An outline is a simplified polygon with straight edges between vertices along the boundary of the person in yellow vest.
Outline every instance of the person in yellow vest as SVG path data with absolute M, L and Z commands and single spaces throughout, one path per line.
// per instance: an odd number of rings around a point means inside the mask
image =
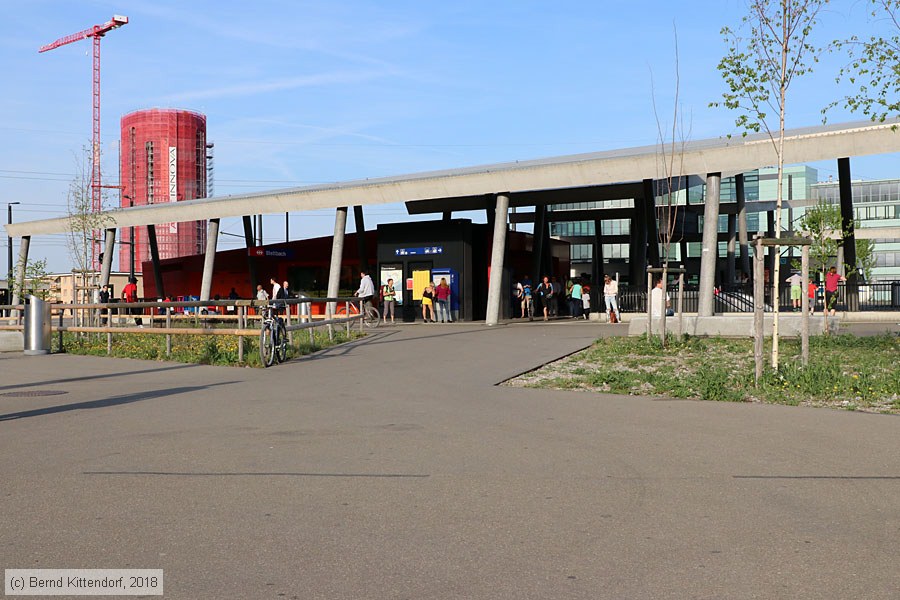
M 396 299 L 396 291 L 394 287 L 394 283 L 392 278 L 389 278 L 384 286 L 383 284 L 381 292 L 383 303 L 383 320 L 386 324 L 389 312 L 390 314 L 391 323 L 394 323 Z

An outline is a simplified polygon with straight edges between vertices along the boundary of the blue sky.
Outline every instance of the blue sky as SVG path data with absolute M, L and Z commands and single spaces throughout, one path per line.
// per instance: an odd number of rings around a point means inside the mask
M 85 40 L 38 55 L 39 46 L 122 13 L 132 21 L 102 41 L 102 123 L 105 179 L 112 184 L 117 175 L 119 117 L 134 110 L 156 107 L 188 108 L 208 115 L 208 140 L 215 143 L 215 188 L 218 195 L 653 144 L 657 139 L 651 95 L 653 86 L 663 119 L 670 117 L 674 90 L 674 27 L 679 38 L 682 111 L 689 123 L 690 140 L 736 134 L 734 114 L 707 105 L 720 98 L 725 86 L 715 67 L 726 48 L 719 32 L 723 25 L 736 26 L 745 10 L 743 1 L 533 1 L 379 2 L 356 0 L 320 2 L 146 1 L 5 1 L 0 30 L 0 52 L 7 82 L 0 104 L 0 202 L 21 201 L 14 209 L 17 222 L 65 214 L 67 189 L 75 170 L 75 156 L 91 137 L 91 43 Z M 841 57 L 825 55 L 814 74 L 792 87 L 788 121 L 790 128 L 820 124 L 822 107 L 842 94 L 834 79 Z M 866 34 L 883 26 L 868 19 L 863 1 L 837 0 L 830 5 L 816 36 L 820 44 L 851 33 Z M 332 211 L 291 215 L 291 237 L 329 235 L 333 227 Z M 33 239 L 31 257 L 48 259 L 52 271 L 72 268 L 62 236 Z M 853 160 L 853 178 L 899 177 L 897 155 Z M 407 218 L 402 205 L 366 209 L 366 226 Z M 266 243 L 284 240 L 284 215 L 266 217 Z M 833 123 L 865 118 L 836 110 L 828 117 Z M 834 163 L 819 163 L 821 180 L 837 172 Z M 242 240 L 223 236 L 219 248 L 237 247 Z M 223 230 L 240 234 L 239 221 L 225 220 Z

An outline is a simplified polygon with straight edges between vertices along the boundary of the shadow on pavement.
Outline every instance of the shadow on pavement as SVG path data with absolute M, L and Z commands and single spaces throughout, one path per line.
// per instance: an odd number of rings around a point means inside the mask
M 193 392 L 208 389 L 216 386 L 233 384 L 238 382 L 232 381 L 199 386 L 176 387 L 146 392 L 139 392 L 111 397 L 103 399 L 49 407 L 28 410 L 0 415 L 0 421 L 6 421 L 71 411 L 103 408 L 169 396 Z
M 99 375 L 91 375 L 80 377 L 56 379 L 18 384 L 0 386 L 0 391 L 9 390 L 20 388 L 46 385 L 89 380 L 93 380 L 127 376 L 145 373 L 154 373 L 164 371 L 197 367 L 199 365 L 193 364 L 177 364 L 179 365 L 166 366 L 158 368 L 119 372 Z

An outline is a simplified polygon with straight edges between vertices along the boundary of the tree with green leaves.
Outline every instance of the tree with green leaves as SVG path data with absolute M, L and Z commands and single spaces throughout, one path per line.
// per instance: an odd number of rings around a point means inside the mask
M 874 34 L 864 38 L 854 35 L 847 39 L 833 41 L 833 47 L 847 52 L 849 62 L 839 71 L 838 82 L 845 80 L 856 87 L 856 91 L 829 105 L 822 112 L 840 104 L 854 112 L 861 112 L 875 121 L 883 122 L 888 117 L 900 114 L 900 0 L 867 0 L 871 19 L 885 25 L 888 33 L 887 38 Z
M 813 64 L 817 62 L 820 51 L 811 41 L 811 36 L 819 20 L 819 15 L 828 0 L 749 0 L 748 11 L 737 30 L 726 27 L 721 30 L 729 50 L 717 66 L 728 87 L 721 103 L 713 102 L 710 106 L 722 106 L 740 113 L 735 123 L 744 133 L 765 131 L 771 141 L 777 163 L 777 182 L 775 238 L 781 238 L 785 125 L 790 87 L 795 80 L 811 72 Z M 779 311 L 780 261 L 776 259 L 773 277 L 774 281 L 772 367 L 777 369 L 779 358 Z M 776 256 L 780 255 L 780 246 L 774 246 Z M 777 124 L 770 112 L 777 116 Z

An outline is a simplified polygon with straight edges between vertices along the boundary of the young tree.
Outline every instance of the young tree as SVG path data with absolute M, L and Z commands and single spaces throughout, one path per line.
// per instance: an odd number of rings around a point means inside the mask
M 662 182 L 662 202 L 657 208 L 656 218 L 659 224 L 657 231 L 658 240 L 652 240 L 651 243 L 659 243 L 662 251 L 662 277 L 665 294 L 672 243 L 681 239 L 681 235 L 676 235 L 676 227 L 678 206 L 677 197 L 678 190 L 685 188 L 684 163 L 684 149 L 686 141 L 686 134 L 680 104 L 680 73 L 677 29 L 674 29 L 674 56 L 675 78 L 671 128 L 662 122 L 656 104 L 655 88 L 651 70 L 651 95 L 659 145 L 657 170 Z M 660 338 L 664 348 L 667 342 L 666 311 L 664 306 L 660 326 Z
M 849 61 L 840 71 L 837 81 L 846 80 L 857 88 L 855 93 L 846 96 L 841 100 L 830 104 L 823 112 L 841 103 L 853 112 L 862 112 L 873 120 L 882 122 L 890 116 L 900 114 L 900 0 L 867 0 L 872 18 L 886 24 L 889 35 L 885 37 L 873 35 L 861 40 L 857 35 L 844 40 L 836 40 L 832 45 L 837 49 L 846 50 Z
M 84 292 L 94 283 L 93 247 L 102 240 L 94 240 L 96 230 L 101 232 L 111 220 L 93 211 L 91 189 L 92 184 L 90 162 L 91 157 L 90 148 L 84 147 L 81 156 L 75 156 L 76 175 L 70 183 L 67 198 L 69 225 L 66 242 L 74 268 L 79 274 L 78 280 L 73 279 L 73 283 Z M 76 293 L 78 302 L 91 300 L 90 296 L 82 297 Z M 107 194 L 103 194 L 104 201 Z
M 817 60 L 820 50 L 810 42 L 810 37 L 819 20 L 820 11 L 829 0 L 749 0 L 749 13 L 742 18 L 743 37 L 727 26 L 721 31 L 729 47 L 726 56 L 720 61 L 718 68 L 728 87 L 721 104 L 730 109 L 740 112 L 735 124 L 746 133 L 765 131 L 771 141 L 777 161 L 777 181 L 775 237 L 780 238 L 782 215 L 785 122 L 787 111 L 788 92 L 794 80 L 809 73 Z M 780 260 L 776 260 L 773 275 L 774 281 L 772 367 L 777 369 L 779 358 L 779 312 Z M 777 126 L 770 124 L 770 110 L 777 115 Z M 775 256 L 780 256 L 780 246 L 774 246 Z M 718 101 L 710 106 L 719 106 Z

